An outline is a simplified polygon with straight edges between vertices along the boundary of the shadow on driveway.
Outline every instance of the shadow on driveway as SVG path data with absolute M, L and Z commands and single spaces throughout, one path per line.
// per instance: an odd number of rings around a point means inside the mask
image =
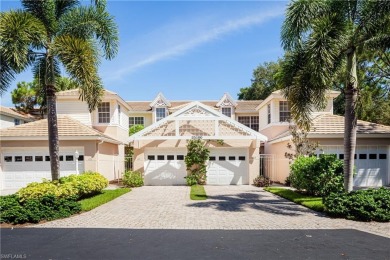
M 326 217 L 326 215 L 320 212 L 317 212 L 296 204 L 283 198 L 276 197 L 264 191 L 259 191 L 253 191 L 243 192 L 232 195 L 221 195 L 213 196 L 207 195 L 208 199 L 204 201 L 196 202 L 187 205 L 188 207 L 205 208 L 213 208 L 220 211 L 233 212 L 241 212 L 245 211 L 249 208 L 275 214 L 291 216 L 298 216 L 309 213 L 314 214 L 320 217 Z

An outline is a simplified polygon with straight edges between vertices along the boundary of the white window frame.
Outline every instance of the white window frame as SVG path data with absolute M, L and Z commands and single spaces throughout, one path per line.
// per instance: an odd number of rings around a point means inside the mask
M 259 131 L 259 116 L 238 116 L 238 122 L 252 129 L 252 130 Z
M 155 109 L 155 114 L 156 122 L 160 120 L 161 120 L 167 116 L 167 108 L 165 107 L 158 107 L 156 108 Z
M 110 103 L 111 102 L 100 102 L 98 106 L 98 123 L 101 124 L 109 124 L 111 120 Z M 108 111 L 105 110 L 108 108 Z M 105 121 L 109 120 L 108 121 L 108 122 Z
M 144 126 L 145 122 L 145 121 L 144 117 L 129 117 L 129 127 L 131 127 L 135 125 L 140 125 Z M 142 124 L 141 122 L 142 120 Z
M 288 101 L 279 101 L 279 121 L 282 122 L 289 122 L 290 120 L 291 115 Z
M 232 107 L 222 107 L 221 109 L 221 113 L 226 116 L 231 118 L 232 114 Z M 227 115 L 227 110 L 229 110 L 229 115 Z
M 267 123 L 270 124 L 271 122 L 271 104 L 267 104 Z

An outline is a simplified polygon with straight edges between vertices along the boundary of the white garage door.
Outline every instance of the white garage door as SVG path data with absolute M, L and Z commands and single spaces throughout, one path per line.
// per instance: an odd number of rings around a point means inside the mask
M 233 149 L 227 148 L 219 148 L 211 149 L 210 154 L 207 170 L 207 185 L 236 185 L 249 184 L 248 163 L 248 153 L 246 148 Z
M 144 172 L 145 176 L 145 185 L 165 186 L 170 185 L 185 185 L 186 183 L 185 176 L 187 175 L 185 163 L 184 158 L 187 152 L 185 148 L 181 149 L 176 148 L 170 149 L 164 149 L 153 148 L 145 150 Z
M 18 189 L 25 186 L 29 183 L 34 182 L 41 182 L 43 178 L 50 180 L 51 179 L 50 160 L 48 149 L 40 149 L 38 148 L 33 150 L 23 149 L 4 150 L 2 153 L 1 164 L 1 183 L 2 181 L 1 189 Z M 60 171 L 61 177 L 76 173 L 75 151 L 79 151 L 79 161 L 78 165 L 79 172 L 84 172 L 84 153 L 82 148 L 67 148 L 69 149 L 60 150 Z
M 386 146 L 356 146 L 355 162 L 355 166 L 356 174 L 354 177 L 354 186 L 369 187 L 377 187 L 389 184 L 389 156 L 388 152 L 389 148 Z M 343 146 L 327 146 L 323 148 L 325 153 L 337 154 L 339 159 L 343 159 L 344 155 Z

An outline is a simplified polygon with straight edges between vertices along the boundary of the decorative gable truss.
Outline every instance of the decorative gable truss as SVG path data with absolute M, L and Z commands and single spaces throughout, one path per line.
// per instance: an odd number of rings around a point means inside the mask
M 221 139 L 225 140 L 229 139 L 244 140 L 252 140 L 267 141 L 267 137 L 214 110 L 214 109 L 199 102 L 192 102 L 183 108 L 163 119 L 153 124 L 139 132 L 129 137 L 129 142 L 132 142 L 136 140 L 157 140 L 180 139 L 191 139 L 195 138 L 206 139 Z
M 236 107 L 237 105 L 237 104 L 231 96 L 227 93 L 224 94 L 224 95 L 216 105 L 218 107 Z
M 166 99 L 162 93 L 160 92 L 154 100 L 150 103 L 150 107 L 169 107 L 171 106 L 170 102 Z

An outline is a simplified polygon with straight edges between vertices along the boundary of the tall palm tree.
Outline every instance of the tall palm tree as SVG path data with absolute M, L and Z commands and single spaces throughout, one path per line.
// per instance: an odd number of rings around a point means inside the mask
M 290 102 L 293 119 L 298 125 L 308 129 L 310 125 L 310 115 L 313 108 L 320 108 L 324 106 L 326 97 L 326 91 L 331 88 L 332 82 L 340 71 L 345 71 L 345 83 L 343 90 L 346 98 L 345 105 L 344 162 L 344 184 L 346 191 L 351 191 L 353 187 L 353 178 L 354 158 L 356 143 L 356 130 L 357 122 L 356 109 L 358 94 L 357 61 L 362 57 L 361 53 L 368 50 L 383 52 L 390 48 L 390 1 L 350 0 L 296 0 L 288 5 L 285 20 L 282 27 L 281 40 L 286 53 L 280 76 L 287 98 Z
M 56 89 L 55 82 L 60 76 L 60 65 L 62 65 L 73 80 L 77 82 L 80 87 L 80 97 L 87 102 L 90 111 L 94 110 L 101 99 L 103 87 L 101 80 L 98 75 L 98 67 L 100 56 L 110 60 L 116 55 L 118 47 L 118 32 L 113 17 L 109 15 L 105 8 L 105 0 L 95 0 L 93 5 L 87 6 L 81 6 L 77 0 L 22 0 L 23 10 L 14 10 L 0 13 L 0 95 L 7 89 L 17 73 L 21 72 L 31 66 L 35 78 L 40 78 L 47 95 L 49 146 L 52 180 L 59 179 L 59 146 L 56 104 Z

